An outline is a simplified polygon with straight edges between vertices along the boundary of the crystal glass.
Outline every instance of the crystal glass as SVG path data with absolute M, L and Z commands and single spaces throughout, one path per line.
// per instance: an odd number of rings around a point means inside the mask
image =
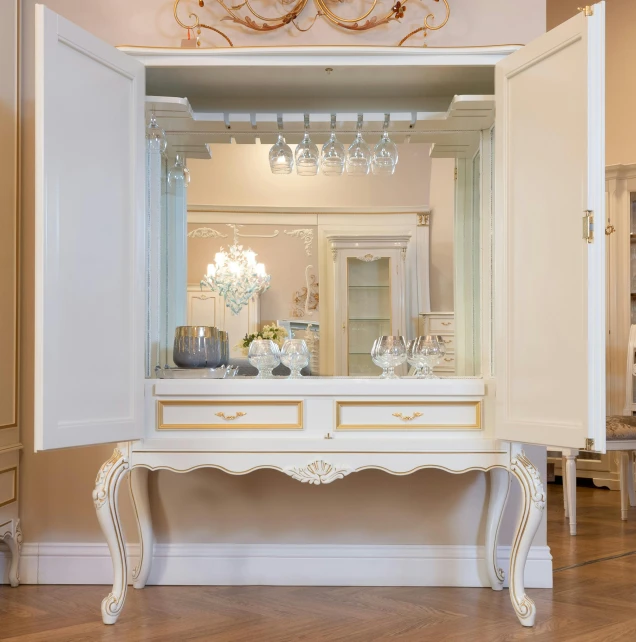
M 175 158 L 175 162 L 173 166 L 169 171 L 168 176 L 168 185 L 181 185 L 185 188 L 187 188 L 190 182 L 190 175 L 189 171 L 185 166 L 185 159 L 181 154 L 177 154 Z
M 292 171 L 294 161 L 294 157 L 291 148 L 286 143 L 282 134 L 283 133 L 279 133 L 277 142 L 272 146 L 269 152 L 269 160 L 270 168 L 273 174 L 290 174 Z
M 371 161 L 371 150 L 364 140 L 359 130 L 352 144 L 348 148 L 346 156 L 346 167 L 348 175 L 366 175 L 369 173 Z
M 431 335 L 426 335 L 418 338 L 416 350 L 423 363 L 423 372 L 421 377 L 426 378 L 437 378 L 433 373 L 433 369 L 441 357 L 441 351 L 437 336 Z
M 390 140 L 388 132 L 384 131 L 382 137 L 374 148 L 371 161 L 371 167 L 374 175 L 393 175 L 396 166 L 398 162 L 398 151 L 397 146 L 394 142 Z
M 320 163 L 320 156 L 318 148 L 311 140 L 308 132 L 306 130 L 303 139 L 297 146 L 295 152 L 296 171 L 298 175 L 305 176 L 314 176 L 318 174 Z
M 271 340 L 265 339 L 255 339 L 250 345 L 248 353 L 248 359 L 250 364 L 258 369 L 259 372 L 256 378 L 273 378 L 272 370 L 280 364 L 280 351 L 277 344 Z
M 332 132 L 328 141 L 323 145 L 321 153 L 321 169 L 323 174 L 327 176 L 341 176 L 344 171 L 346 157 L 344 145 L 337 140 L 335 132 Z
M 407 358 L 405 339 L 401 336 L 380 336 L 377 353 L 380 360 L 388 366 L 388 373 L 386 378 L 391 379 L 399 378 L 395 373 L 395 368 L 405 363 Z
M 164 154 L 167 148 L 167 141 L 164 130 L 158 124 L 154 111 L 151 113 L 148 125 L 146 129 L 146 135 L 147 145 L 150 151 L 155 151 Z
M 310 358 L 310 354 L 306 342 L 301 339 L 289 339 L 284 342 L 281 352 L 281 362 L 291 370 L 290 379 L 302 378 L 301 370 L 309 364 Z
M 422 368 L 423 364 L 420 356 L 417 351 L 417 346 L 418 338 L 409 340 L 407 347 L 407 361 L 409 365 L 416 369 L 412 376 L 418 377 L 421 373 Z
M 379 355 L 378 349 L 380 342 L 379 338 L 374 341 L 371 351 L 371 357 L 374 364 L 382 369 L 382 373 L 379 378 L 388 378 L 388 366 L 385 359 Z

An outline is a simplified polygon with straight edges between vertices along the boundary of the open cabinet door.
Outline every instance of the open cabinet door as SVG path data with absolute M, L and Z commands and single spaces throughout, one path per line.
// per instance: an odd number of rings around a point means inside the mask
M 496 204 L 495 208 L 496 394 L 496 434 L 500 439 L 566 448 L 605 450 L 605 360 L 604 109 L 604 3 L 593 5 L 592 15 L 579 14 L 501 61 L 496 67 Z M 590 218 L 585 216 L 586 210 L 591 211 L 597 227 L 586 233 Z
M 145 72 L 143 65 L 38 4 L 36 8 L 36 189 L 35 368 L 35 449 L 46 449 L 136 439 L 142 431 L 144 367 L 144 183 L 145 143 L 144 118 Z

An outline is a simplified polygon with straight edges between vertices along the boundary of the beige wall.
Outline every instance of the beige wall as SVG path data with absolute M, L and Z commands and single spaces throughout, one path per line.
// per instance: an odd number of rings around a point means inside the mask
M 433 159 L 430 178 L 430 203 L 432 211 L 430 234 L 430 295 L 432 311 L 454 311 L 454 210 L 455 200 L 454 159 Z
M 632 0 L 606 0 L 606 165 L 636 163 L 636 119 L 634 115 L 634 106 L 636 102 L 636 85 L 633 80 L 636 67 L 636 39 L 633 34 L 636 23 L 636 2 Z M 551 29 L 576 14 L 581 2 L 576 0 L 547 0 L 547 28 Z
M 269 145 L 243 144 L 239 145 L 217 144 L 212 146 L 212 160 L 189 160 L 188 164 L 191 174 L 191 183 L 188 189 L 188 206 L 283 207 L 306 207 L 309 212 L 311 208 L 334 207 L 407 207 L 420 208 L 429 204 L 429 181 L 431 162 L 429 155 L 429 145 L 417 144 L 399 145 L 399 161 L 393 176 L 329 177 L 320 174 L 314 177 L 303 177 L 294 173 L 287 175 L 272 175 L 268 161 Z
M 265 470 L 243 477 L 230 477 L 218 472 L 201 470 L 180 477 L 166 471 L 153 475 L 150 494 L 160 541 L 275 542 L 421 543 L 472 544 L 483 540 L 485 476 L 475 473 L 458 476 L 426 470 L 409 477 L 391 477 L 375 471 L 359 473 L 329 486 L 311 488 Z M 91 498 L 95 474 L 112 449 L 109 445 L 65 452 L 33 453 L 33 336 L 34 232 L 33 209 L 34 133 L 33 0 L 24 0 L 23 57 L 24 104 L 22 281 L 23 304 L 21 417 L 24 449 L 21 482 L 22 521 L 26 542 L 102 541 Z M 180 36 L 170 19 L 171 0 L 112 0 L 108 2 L 87 2 L 83 0 L 48 0 L 48 6 L 112 44 L 124 43 L 173 45 Z M 447 28 L 430 37 L 431 44 L 457 45 L 525 42 L 543 31 L 545 22 L 543 1 L 529 3 L 525 0 L 452 0 L 453 17 Z M 122 508 L 129 541 L 135 540 L 127 494 L 123 495 Z M 352 42 L 353 38 L 323 26 L 323 42 Z M 394 43 L 394 32 L 370 32 L 356 43 L 372 37 L 377 43 Z M 510 518 L 502 531 L 502 543 L 510 542 Z M 254 41 L 254 36 L 241 35 L 240 42 Z M 412 26 L 409 17 L 400 34 Z M 447 513 L 449 504 L 458 507 L 452 514 Z M 288 42 L 299 42 L 296 33 Z M 545 543 L 544 531 L 537 542 Z

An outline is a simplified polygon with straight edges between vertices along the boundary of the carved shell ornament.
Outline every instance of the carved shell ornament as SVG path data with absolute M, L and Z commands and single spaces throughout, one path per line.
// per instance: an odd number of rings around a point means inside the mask
M 256 32 L 268 32 L 291 26 L 300 32 L 309 31 L 318 19 L 326 20 L 335 25 L 350 32 L 361 32 L 394 22 L 400 24 L 405 15 L 409 0 L 397 0 L 388 11 L 376 0 L 371 0 L 370 5 L 365 6 L 362 14 L 354 16 L 350 7 L 354 4 L 351 0 L 339 0 L 341 5 L 348 7 L 350 11 L 339 9 L 344 15 L 339 15 L 329 0 L 316 0 L 312 3 L 307 0 L 281 0 L 282 12 L 277 15 L 271 15 L 271 10 L 261 9 L 262 1 L 250 0 L 237 0 L 233 3 L 226 3 L 226 0 L 214 0 L 224 14 L 218 22 L 228 21 Z M 188 46 L 191 40 L 191 32 L 197 33 L 196 46 L 200 46 L 199 37 L 202 29 L 207 29 L 221 36 L 230 47 L 234 46 L 232 40 L 217 27 L 201 22 L 199 16 L 192 11 L 194 0 L 175 0 L 173 9 L 175 21 L 187 31 Z M 398 47 L 416 34 L 421 33 L 425 39 L 430 31 L 436 31 L 445 26 L 450 17 L 450 6 L 448 0 L 433 0 L 436 4 L 444 3 L 445 15 L 436 15 L 424 7 L 425 12 L 420 26 L 408 33 L 399 41 Z M 421 8 L 419 4 L 412 3 L 409 18 L 417 19 L 416 12 Z M 183 1 L 185 5 L 181 13 L 188 15 L 189 23 L 183 22 L 179 17 L 179 5 Z M 198 0 L 199 9 L 205 7 L 205 0 Z
M 341 479 L 353 472 L 353 469 L 343 466 L 336 466 L 322 460 L 316 460 L 303 467 L 289 467 L 284 469 L 283 472 L 294 479 L 301 482 L 315 485 L 326 484 L 330 483 L 336 480 Z

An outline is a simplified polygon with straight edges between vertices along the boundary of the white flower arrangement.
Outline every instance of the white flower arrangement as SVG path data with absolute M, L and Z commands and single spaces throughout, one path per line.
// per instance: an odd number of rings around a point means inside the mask
M 265 325 L 259 332 L 247 335 L 237 344 L 236 348 L 240 349 L 243 355 L 247 356 L 249 351 L 249 347 L 252 342 L 257 339 L 268 339 L 274 341 L 281 348 L 287 337 L 287 331 L 282 327 L 275 324 L 270 325 Z

